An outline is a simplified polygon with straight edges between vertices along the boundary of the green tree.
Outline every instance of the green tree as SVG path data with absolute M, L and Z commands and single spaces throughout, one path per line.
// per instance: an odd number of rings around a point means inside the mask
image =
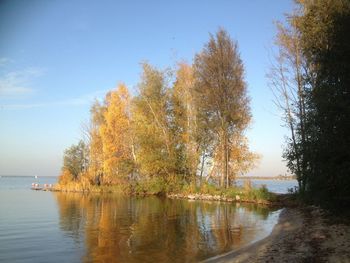
M 306 132 L 306 122 L 307 112 L 306 97 L 310 89 L 306 84 L 305 77 L 308 72 L 306 61 L 303 52 L 301 44 L 301 36 L 300 32 L 296 26 L 297 22 L 295 16 L 288 17 L 288 24 L 277 23 L 277 36 L 275 42 L 278 48 L 278 51 L 274 58 L 268 77 L 270 81 L 270 86 L 275 98 L 275 103 L 282 114 L 285 125 L 290 130 L 290 137 L 287 138 L 287 144 L 284 151 L 284 157 L 287 161 L 287 165 L 291 172 L 296 175 L 299 185 L 299 190 L 304 193 L 307 183 L 308 166 L 307 161 L 308 147 Z
M 350 32 L 350 2 L 346 0 L 298 0 L 295 12 L 288 16 L 288 27 L 279 26 L 278 38 L 279 52 L 277 59 L 277 66 L 273 68 L 272 83 L 277 91 L 279 107 L 284 110 L 286 121 L 291 130 L 291 138 L 285 153 L 289 168 L 296 174 L 299 182 L 299 190 L 313 202 L 324 205 L 346 205 L 350 199 L 350 162 L 350 71 L 350 44 L 347 38 Z
M 143 72 L 139 86 L 139 95 L 133 99 L 132 113 L 133 119 L 133 126 L 136 144 L 136 159 L 140 175 L 150 178 L 156 176 L 167 178 L 174 174 L 176 167 L 175 149 L 174 145 L 172 108 L 170 104 L 169 93 L 169 89 L 167 83 L 166 73 L 158 70 L 146 63 L 143 66 Z
M 79 175 L 87 170 L 88 166 L 88 148 L 86 144 L 81 140 L 77 145 L 73 145 L 67 149 L 66 149 L 64 153 L 63 164 L 63 170 L 69 171 L 71 175 L 73 180 L 77 180 Z
M 195 101 L 194 85 L 195 81 L 192 67 L 185 63 L 179 63 L 176 75 L 176 79 L 172 91 L 172 103 L 174 115 L 175 127 L 174 133 L 176 140 L 178 165 L 183 168 L 182 171 L 187 179 L 195 183 L 196 181 L 197 168 L 199 163 L 200 149 L 201 151 L 200 142 L 203 137 L 199 136 L 199 132 L 198 113 Z
M 350 0 L 327 0 L 319 1 L 304 0 L 297 3 L 301 13 L 295 17 L 297 27 L 301 34 L 301 45 L 307 62 L 309 73 L 306 77 L 307 83 L 312 89 L 308 97 L 309 112 L 307 125 L 308 129 L 307 134 L 310 139 L 310 146 L 313 153 L 307 156 L 310 168 L 309 185 L 309 196 L 317 203 L 348 204 L 350 200 L 350 97 L 350 43 L 348 39 L 350 32 Z

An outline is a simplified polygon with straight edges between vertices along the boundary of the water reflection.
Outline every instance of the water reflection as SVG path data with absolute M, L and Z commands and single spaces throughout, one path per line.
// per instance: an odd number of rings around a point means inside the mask
M 252 205 L 246 206 L 215 202 L 187 201 L 153 197 L 141 198 L 110 195 L 85 195 L 74 193 L 55 193 L 60 213 L 60 227 L 65 234 L 71 236 L 76 243 L 85 242 L 85 255 L 82 261 L 87 262 L 191 262 L 201 260 L 242 246 L 268 233 L 277 219 L 277 214 L 272 212 L 267 208 Z

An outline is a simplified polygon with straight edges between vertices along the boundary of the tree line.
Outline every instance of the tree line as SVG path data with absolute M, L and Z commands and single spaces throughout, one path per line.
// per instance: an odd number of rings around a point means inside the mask
M 308 200 L 326 206 L 348 206 L 350 202 L 350 61 L 350 43 L 348 39 L 350 32 L 350 2 L 346 0 L 297 0 L 295 10 L 287 16 L 288 24 L 277 23 L 278 33 L 276 39 L 278 51 L 269 75 L 270 83 L 276 98 L 275 102 L 282 111 L 284 120 L 290 132 L 284 154 L 288 167 L 297 177 L 299 185 L 299 193 Z
M 247 86 L 244 80 L 244 66 L 239 54 L 237 42 L 233 41 L 225 30 L 220 29 L 215 35 L 211 35 L 203 50 L 196 55 L 192 65 L 184 62 L 178 64 L 176 69 L 161 70 L 147 63 L 142 63 L 142 71 L 137 94 L 132 96 L 125 84 L 119 84 L 117 88 L 107 93 L 103 102 L 96 101 L 92 106 L 90 122 L 85 128 L 86 138 L 64 152 L 64 162 L 60 179 L 61 184 L 73 181 L 83 181 L 93 185 L 119 185 L 142 181 L 158 179 L 168 184 L 200 184 L 204 179 L 223 187 L 233 185 L 236 176 L 246 172 L 253 167 L 258 155 L 250 151 L 245 133 L 251 119 Z

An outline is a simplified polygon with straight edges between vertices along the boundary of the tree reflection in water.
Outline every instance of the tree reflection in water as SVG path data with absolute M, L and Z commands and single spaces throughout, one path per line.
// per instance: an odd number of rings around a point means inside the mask
M 114 195 L 101 195 L 70 193 L 55 193 L 60 213 L 60 226 L 63 232 L 73 238 L 77 243 L 84 242 L 86 254 L 82 260 L 88 262 L 191 262 L 200 260 L 238 248 L 270 232 L 272 224 L 277 220 L 277 215 L 268 208 L 254 205 L 244 205 L 215 202 L 176 200 L 154 197 L 139 198 Z

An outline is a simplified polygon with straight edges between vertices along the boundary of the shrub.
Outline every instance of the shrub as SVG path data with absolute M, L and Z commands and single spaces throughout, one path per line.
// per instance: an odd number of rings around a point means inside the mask
M 237 196 L 235 195 L 240 195 L 241 197 L 242 191 L 242 190 L 238 188 L 234 187 L 230 187 L 230 188 L 225 189 L 224 193 L 226 197 L 230 198 L 234 198 Z
M 205 182 L 201 185 L 200 190 L 200 192 L 204 194 L 217 195 L 221 195 L 222 193 L 222 191 L 214 185 L 207 182 Z
M 247 179 L 245 181 L 244 179 L 243 187 L 246 192 L 247 192 L 251 191 L 253 187 L 252 186 L 251 180 Z
M 71 173 L 68 170 L 64 169 L 58 179 L 58 183 L 61 185 L 65 185 L 73 181 L 73 177 Z
M 154 195 L 164 193 L 166 192 L 166 187 L 167 189 L 166 183 L 164 179 L 160 177 L 151 177 L 153 178 L 144 179 L 137 182 L 134 187 L 134 193 L 137 194 L 145 195 L 146 194 Z

